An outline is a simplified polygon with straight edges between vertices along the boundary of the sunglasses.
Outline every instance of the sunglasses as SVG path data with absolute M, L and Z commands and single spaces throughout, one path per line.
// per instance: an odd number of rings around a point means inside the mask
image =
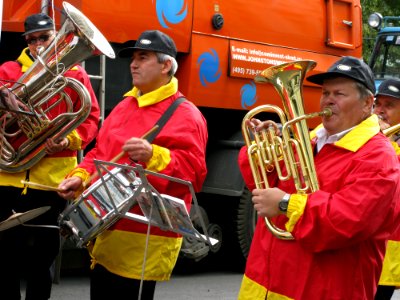
M 41 35 L 38 37 L 34 37 L 26 39 L 27 44 L 31 45 L 35 45 L 38 41 L 42 43 L 48 41 L 51 35 Z

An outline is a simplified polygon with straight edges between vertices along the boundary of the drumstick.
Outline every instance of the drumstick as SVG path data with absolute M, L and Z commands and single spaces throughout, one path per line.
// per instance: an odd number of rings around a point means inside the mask
M 29 186 L 33 186 L 37 187 L 42 188 L 49 191 L 62 192 L 62 190 L 61 190 L 56 187 L 45 185 L 33 182 L 29 182 L 24 180 L 21 180 L 21 183 Z
M 38 187 L 43 189 L 45 190 L 59 192 L 66 192 L 56 187 L 45 185 L 33 182 L 22 180 L 21 179 L 21 183 L 25 185 Z M 147 137 L 157 129 L 160 126 L 156 125 L 152 128 L 141 137 L 143 139 L 145 139 Z M 123 151 L 121 152 L 113 158 L 112 158 L 110 162 L 113 163 L 114 163 L 119 160 L 119 159 L 125 155 L 125 151 Z M 89 183 L 96 177 L 98 176 L 97 172 L 90 177 L 90 179 Z
M 148 131 L 143 135 L 142 134 L 141 139 L 145 139 L 146 138 L 152 133 L 156 130 L 158 129 L 159 125 L 156 125 Z M 119 159 L 123 157 L 126 153 L 125 151 L 122 151 L 114 157 L 112 158 L 110 162 L 113 163 L 117 162 Z M 98 172 L 93 174 L 92 174 L 89 181 L 88 181 L 89 183 L 92 182 L 93 179 L 100 175 Z

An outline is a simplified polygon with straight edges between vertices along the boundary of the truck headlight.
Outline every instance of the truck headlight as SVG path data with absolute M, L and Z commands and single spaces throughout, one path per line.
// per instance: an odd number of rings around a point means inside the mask
M 381 27 L 383 18 L 381 14 L 379 13 L 374 13 L 369 16 L 368 21 L 369 26 L 375 29 L 379 29 Z

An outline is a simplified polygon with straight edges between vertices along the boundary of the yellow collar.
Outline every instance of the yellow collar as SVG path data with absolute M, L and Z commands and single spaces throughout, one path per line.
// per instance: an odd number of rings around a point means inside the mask
M 140 90 L 135 87 L 134 86 L 131 90 L 124 94 L 125 97 L 131 96 L 136 98 L 138 102 L 138 106 L 141 107 L 152 105 L 157 103 L 175 94 L 178 90 L 178 82 L 177 78 L 173 77 L 169 83 L 151 92 L 147 93 L 143 95 L 140 95 Z
M 29 48 L 28 47 L 24 49 L 23 50 L 20 55 L 17 59 L 18 62 L 22 65 L 21 70 L 24 73 L 29 69 L 34 62 L 31 57 L 28 53 L 29 52 Z M 75 71 L 79 69 L 75 66 L 70 69 Z
M 378 121 L 378 117 L 374 114 L 356 126 L 349 132 L 336 142 L 333 144 L 342 148 L 350 151 L 355 152 L 365 144 L 369 140 L 380 131 L 380 127 Z M 324 125 L 320 124 L 310 133 L 310 139 L 314 138 L 316 135 L 316 131 Z
M 33 60 L 32 59 L 28 54 L 29 49 L 28 47 L 24 49 L 23 50 L 20 55 L 17 59 L 17 60 L 22 66 L 22 72 L 25 73 L 29 67 L 33 64 Z

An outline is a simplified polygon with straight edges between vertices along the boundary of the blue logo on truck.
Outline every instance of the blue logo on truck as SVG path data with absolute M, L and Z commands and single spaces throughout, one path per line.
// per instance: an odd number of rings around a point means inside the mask
M 177 24 L 181 22 L 186 18 L 188 10 L 188 4 L 183 0 L 156 0 L 156 7 L 157 17 L 160 23 L 163 28 L 169 28 L 169 24 Z
M 219 58 L 217 52 L 213 49 L 211 47 L 210 52 L 205 52 L 200 55 L 197 61 L 197 63 L 200 67 L 199 71 L 199 75 L 201 83 L 203 86 L 207 86 L 208 83 L 213 83 L 217 81 L 220 77 L 221 76 L 221 72 Z
M 242 86 L 241 91 L 241 102 L 242 108 L 246 109 L 251 106 L 255 104 L 257 100 L 257 91 L 256 86 L 254 82 L 250 82 L 249 84 L 246 84 Z

